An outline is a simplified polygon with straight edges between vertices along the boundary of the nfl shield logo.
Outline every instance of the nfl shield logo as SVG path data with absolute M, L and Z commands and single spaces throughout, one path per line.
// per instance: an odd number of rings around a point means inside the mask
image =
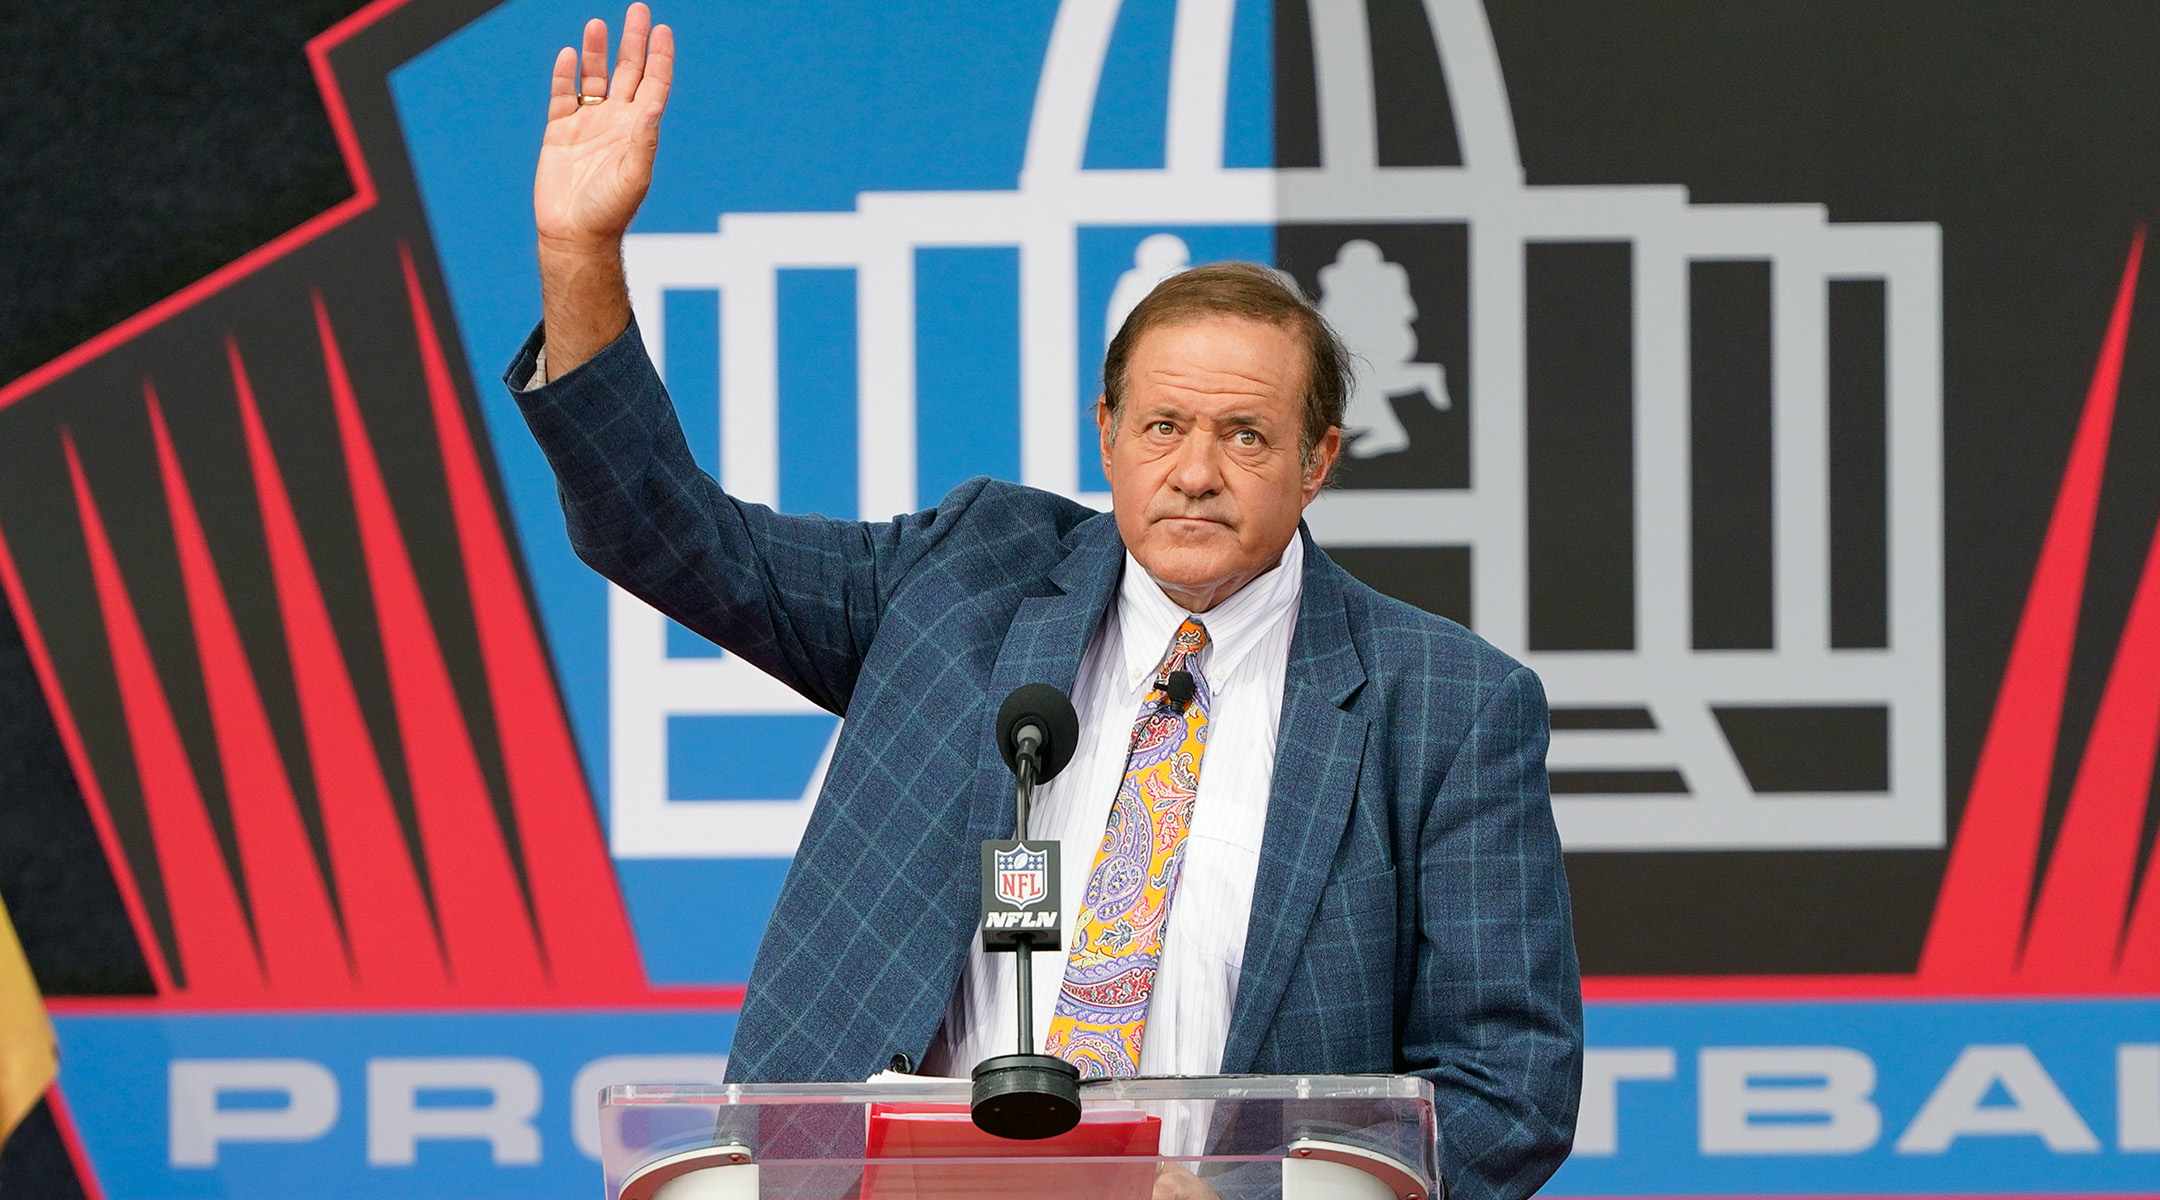
M 1016 906 L 1027 906 L 1040 901 L 1047 893 L 1047 854 L 1042 851 L 1020 846 L 1008 851 L 998 851 L 995 856 L 995 896 L 999 901 Z

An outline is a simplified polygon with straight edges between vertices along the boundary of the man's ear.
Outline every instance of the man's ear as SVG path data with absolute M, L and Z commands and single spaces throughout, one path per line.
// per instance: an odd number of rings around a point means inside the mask
M 1115 418 L 1105 396 L 1099 396 L 1095 414 L 1098 427 L 1099 445 L 1105 479 L 1109 478 L 1111 473 L 1111 447 L 1115 432 Z
M 1313 500 L 1324 485 L 1341 450 L 1342 440 L 1340 428 L 1331 426 L 1305 459 L 1302 486 L 1304 502 L 1308 504 Z

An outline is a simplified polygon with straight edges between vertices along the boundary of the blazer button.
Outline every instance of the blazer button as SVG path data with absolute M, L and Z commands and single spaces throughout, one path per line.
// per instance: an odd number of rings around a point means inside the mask
M 894 1073 L 905 1074 L 914 1074 L 915 1063 L 907 1053 L 897 1052 L 891 1055 L 889 1062 L 889 1070 Z

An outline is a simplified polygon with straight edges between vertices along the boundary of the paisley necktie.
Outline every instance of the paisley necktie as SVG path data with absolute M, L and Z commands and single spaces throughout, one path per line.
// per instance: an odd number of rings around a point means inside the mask
M 1085 1078 L 1136 1076 L 1147 1015 L 1193 811 L 1208 730 L 1212 692 L 1197 667 L 1209 635 L 1197 619 L 1187 618 L 1176 632 L 1131 734 L 1127 764 L 1074 925 L 1067 967 L 1043 1050 L 1073 1063 Z M 1172 675 L 1189 672 L 1192 686 L 1188 693 Z

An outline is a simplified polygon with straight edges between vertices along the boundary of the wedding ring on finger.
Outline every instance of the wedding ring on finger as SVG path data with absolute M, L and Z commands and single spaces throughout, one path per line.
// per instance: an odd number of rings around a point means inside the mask
M 592 106 L 604 103 L 607 98 L 605 95 L 588 95 L 580 93 L 577 98 L 580 106 Z

